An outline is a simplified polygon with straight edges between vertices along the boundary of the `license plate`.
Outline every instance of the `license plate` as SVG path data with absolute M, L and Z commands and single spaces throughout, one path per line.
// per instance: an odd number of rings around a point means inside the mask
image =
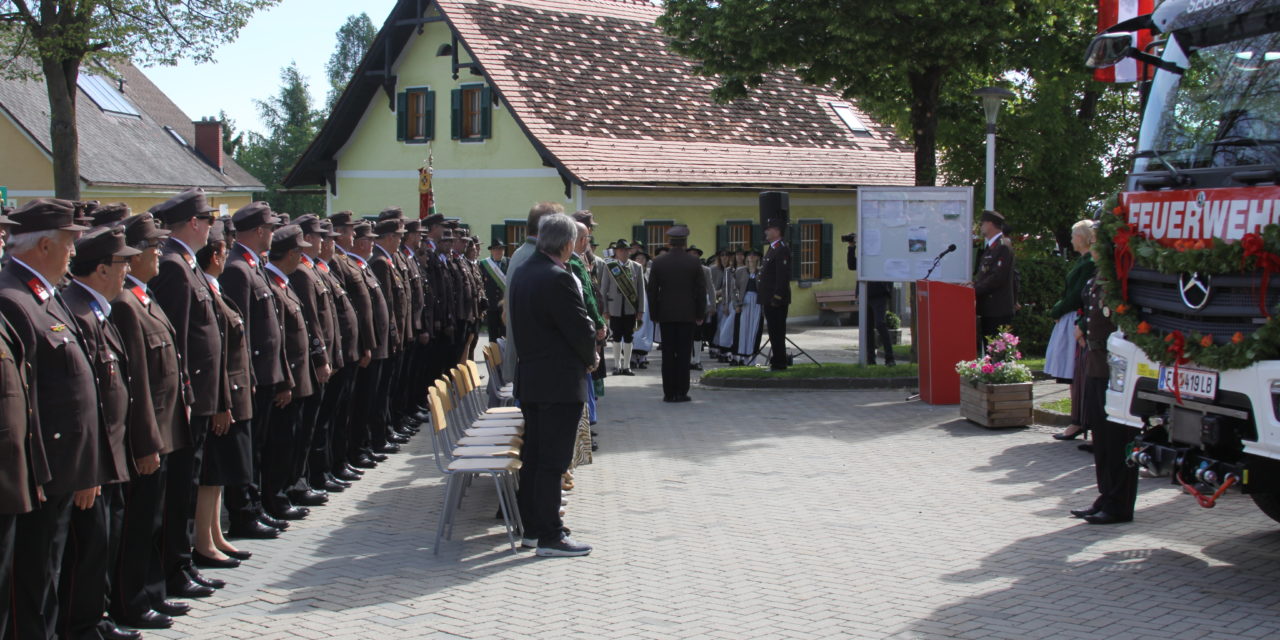
M 1178 367 L 1178 375 L 1181 394 L 1185 396 L 1211 400 L 1215 399 L 1218 385 L 1218 373 L 1214 371 Z M 1174 367 L 1161 367 L 1158 382 L 1159 390 L 1173 393 Z

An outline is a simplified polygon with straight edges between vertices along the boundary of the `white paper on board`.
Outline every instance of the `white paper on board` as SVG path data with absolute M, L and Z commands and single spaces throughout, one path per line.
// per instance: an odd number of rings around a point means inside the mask
M 893 259 L 884 260 L 884 273 L 887 279 L 892 280 L 907 281 L 911 279 L 909 265 L 907 260 Z
M 914 265 L 915 271 L 914 276 L 916 280 L 925 278 L 933 264 L 933 259 L 923 258 L 915 260 Z M 941 263 L 938 269 L 934 269 L 934 276 L 940 275 Z
M 868 229 L 861 234 L 862 250 L 864 256 L 881 256 L 882 248 L 881 231 L 878 229 Z
M 882 225 L 886 227 L 900 227 L 906 225 L 907 221 L 905 213 L 905 203 L 902 201 L 881 201 L 880 206 L 880 217 L 882 220 Z
M 867 200 L 862 202 L 862 206 L 861 215 L 863 219 L 878 219 L 880 216 L 880 201 L 872 200 Z

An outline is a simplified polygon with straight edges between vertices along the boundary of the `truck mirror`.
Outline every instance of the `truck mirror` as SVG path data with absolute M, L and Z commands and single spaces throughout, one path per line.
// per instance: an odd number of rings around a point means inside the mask
M 1092 69 L 1108 68 L 1115 65 L 1125 59 L 1134 48 L 1134 34 L 1127 32 L 1122 33 L 1105 33 L 1095 36 L 1089 45 L 1086 53 L 1085 66 Z

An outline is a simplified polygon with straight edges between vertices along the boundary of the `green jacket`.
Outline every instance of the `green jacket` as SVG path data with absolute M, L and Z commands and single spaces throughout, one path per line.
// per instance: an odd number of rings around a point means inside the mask
M 567 263 L 581 284 L 586 307 L 598 330 L 605 326 L 604 318 L 596 299 L 592 278 L 581 258 L 576 254 L 571 256 Z
M 1096 268 L 1090 253 L 1085 253 L 1078 258 L 1068 273 L 1062 297 L 1055 304 L 1050 311 L 1050 315 L 1055 321 L 1070 312 L 1080 310 L 1085 307 L 1085 289 L 1088 282 L 1095 274 Z

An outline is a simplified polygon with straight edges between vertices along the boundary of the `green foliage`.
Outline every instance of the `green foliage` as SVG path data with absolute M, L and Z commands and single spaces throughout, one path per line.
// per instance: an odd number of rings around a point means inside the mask
M 892 311 L 886 311 L 885 316 L 885 323 L 888 329 L 893 330 L 901 329 L 901 320 L 899 316 Z
M 323 195 L 285 193 L 282 180 L 318 132 L 322 115 L 312 108 L 305 78 L 294 63 L 283 69 L 281 75 L 282 85 L 277 95 L 256 103 L 268 132 L 266 136 L 249 132 L 236 158 L 237 162 L 267 187 L 267 192 L 255 194 L 255 198 L 268 201 L 274 210 L 295 214 L 320 212 L 324 205 Z
M 1071 411 L 1071 398 L 1067 396 L 1059 399 L 1039 404 L 1039 408 L 1049 411 L 1066 415 L 1070 415 Z
M 334 50 L 325 66 L 326 73 L 330 87 L 326 101 L 327 111 L 331 111 L 377 34 L 377 30 L 366 12 L 356 15 L 351 15 L 336 33 L 337 43 Z
M 842 378 L 877 378 L 914 377 L 918 375 L 918 364 L 899 364 L 892 366 L 833 363 L 823 363 L 822 366 L 811 364 L 798 364 L 781 371 L 773 371 L 769 369 L 751 366 L 737 367 L 727 367 L 710 370 L 703 374 L 703 378 L 751 378 L 755 379 L 768 378 L 801 379 Z
M 228 116 L 224 110 L 219 112 L 218 119 L 222 127 L 222 145 L 224 154 L 233 158 L 237 156 L 244 141 L 244 134 L 236 129 L 235 121 Z
M 1015 264 L 1020 276 L 1020 284 L 1017 302 L 1022 306 L 1015 312 L 1013 324 L 1014 330 L 1021 337 L 1023 351 L 1030 353 L 1045 353 L 1056 319 L 1051 317 L 1049 312 L 1061 294 L 1071 263 L 1062 257 L 1025 243 L 1015 243 Z

